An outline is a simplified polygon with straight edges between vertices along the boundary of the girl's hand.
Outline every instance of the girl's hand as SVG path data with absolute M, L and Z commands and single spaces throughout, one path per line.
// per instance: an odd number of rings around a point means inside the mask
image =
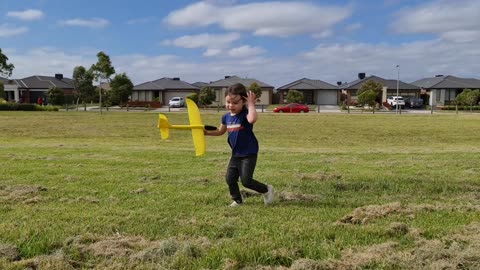
M 255 104 L 256 102 L 256 97 L 255 93 L 251 92 L 253 91 L 248 91 L 247 94 L 247 102 L 250 104 Z

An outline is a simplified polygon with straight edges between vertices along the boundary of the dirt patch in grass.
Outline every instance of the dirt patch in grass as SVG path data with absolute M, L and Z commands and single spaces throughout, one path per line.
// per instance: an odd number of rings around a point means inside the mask
M 317 200 L 321 197 L 317 195 L 313 195 L 307 194 L 297 193 L 285 191 L 286 192 L 279 192 L 275 195 L 277 196 L 279 201 L 303 201 L 308 202 Z
M 327 173 L 323 171 L 317 171 L 313 173 L 299 173 L 297 174 L 297 178 L 301 180 L 305 180 L 312 181 L 310 180 L 317 181 L 323 181 L 334 180 L 338 180 L 342 178 L 342 176 L 338 174 L 334 174 Z
M 206 238 L 197 238 L 193 239 L 185 238 L 174 238 L 156 241 L 151 241 L 139 236 L 124 236 L 120 235 L 110 236 L 102 236 L 87 234 L 67 239 L 61 248 L 51 255 L 44 255 L 29 259 L 12 262 L 13 265 L 19 269 L 22 267 L 26 269 L 75 269 L 84 268 L 107 269 L 171 269 L 175 268 L 175 264 L 179 259 L 190 260 L 198 259 L 205 255 L 211 246 L 210 241 Z M 18 257 L 17 253 L 13 253 L 14 249 L 8 248 L 8 257 L 12 260 Z
M 448 203 L 426 204 L 419 204 L 403 205 L 399 202 L 395 202 L 382 205 L 368 205 L 354 209 L 352 213 L 347 215 L 339 220 L 337 224 L 365 224 L 373 220 L 393 215 L 406 215 L 414 219 L 415 213 L 425 211 L 439 211 L 443 210 L 456 211 L 480 211 L 480 207 L 479 200 L 476 199 L 475 195 L 470 196 L 466 196 Z
M 480 227 L 480 223 L 473 223 L 464 227 L 457 232 L 439 239 L 430 240 L 420 237 L 415 241 L 413 248 L 401 249 L 396 242 L 387 242 L 365 247 L 345 249 L 339 259 L 334 259 L 319 261 L 303 258 L 295 260 L 289 268 L 279 267 L 274 269 L 289 269 L 294 270 L 323 269 L 336 270 L 359 269 L 412 269 L 416 270 L 427 269 L 480 269 Z M 399 227 L 397 223 L 390 227 Z M 263 269 L 259 267 L 255 269 Z
M 28 204 L 36 203 L 42 201 L 41 193 L 47 191 L 47 188 L 41 186 L 35 185 L 30 186 L 28 185 L 20 185 L 16 186 L 0 186 L 0 202 L 20 202 Z
M 4 259 L 2 260 L 12 261 L 20 259 L 20 254 L 18 248 L 14 247 L 16 246 L 8 245 L 0 243 L 0 260 Z
M 350 214 L 344 217 L 337 222 L 347 224 L 363 224 L 367 223 L 372 220 L 394 214 L 404 213 L 411 214 L 412 210 L 408 208 L 403 206 L 398 202 L 394 202 L 389 204 L 379 205 L 370 205 L 358 208 L 357 208 Z
M 284 201 L 288 202 L 293 201 L 306 201 L 306 202 L 318 200 L 321 197 L 317 195 L 306 194 L 287 191 L 283 191 L 281 192 L 275 192 L 275 196 L 278 201 Z M 256 192 L 245 190 L 241 190 L 242 197 L 245 198 L 262 196 L 262 194 Z

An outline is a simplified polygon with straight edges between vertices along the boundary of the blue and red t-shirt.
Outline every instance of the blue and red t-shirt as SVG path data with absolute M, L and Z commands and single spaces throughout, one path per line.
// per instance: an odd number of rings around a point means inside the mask
M 229 112 L 222 116 L 222 124 L 227 127 L 228 135 L 228 142 L 232 150 L 233 156 L 243 156 L 254 155 L 258 154 L 259 147 L 258 142 L 253 132 L 253 124 L 249 123 L 247 119 L 248 109 L 243 109 L 240 113 L 232 116 Z

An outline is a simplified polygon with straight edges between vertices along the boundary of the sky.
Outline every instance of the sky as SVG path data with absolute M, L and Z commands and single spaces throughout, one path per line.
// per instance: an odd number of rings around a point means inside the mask
M 75 66 L 89 67 L 97 62 L 97 53 L 103 51 L 109 56 L 117 73 L 126 73 L 135 85 L 165 77 L 177 77 L 189 83 L 214 81 L 234 75 L 244 78 L 254 78 L 277 88 L 303 78 L 320 80 L 333 84 L 355 80 L 360 72 L 388 79 L 398 79 L 408 82 L 441 74 L 480 79 L 480 0 L 330 0 L 290 1 L 211 0 L 199 1 L 175 0 L 98 0 L 94 1 L 76 0 L 1 0 L 0 5 L 0 48 L 15 68 L 11 78 L 19 79 L 34 75 L 54 76 L 58 72 L 71 79 Z

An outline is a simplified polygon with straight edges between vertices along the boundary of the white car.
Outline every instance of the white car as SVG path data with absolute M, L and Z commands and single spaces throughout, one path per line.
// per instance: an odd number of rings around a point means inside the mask
M 398 102 L 398 104 L 399 107 L 404 107 L 405 105 L 405 101 L 402 96 L 389 96 L 387 99 L 387 103 L 391 105 L 392 107 L 396 107 Z
M 183 107 L 185 106 L 185 102 L 184 98 L 180 97 L 172 97 L 169 101 L 169 106 L 172 107 Z

